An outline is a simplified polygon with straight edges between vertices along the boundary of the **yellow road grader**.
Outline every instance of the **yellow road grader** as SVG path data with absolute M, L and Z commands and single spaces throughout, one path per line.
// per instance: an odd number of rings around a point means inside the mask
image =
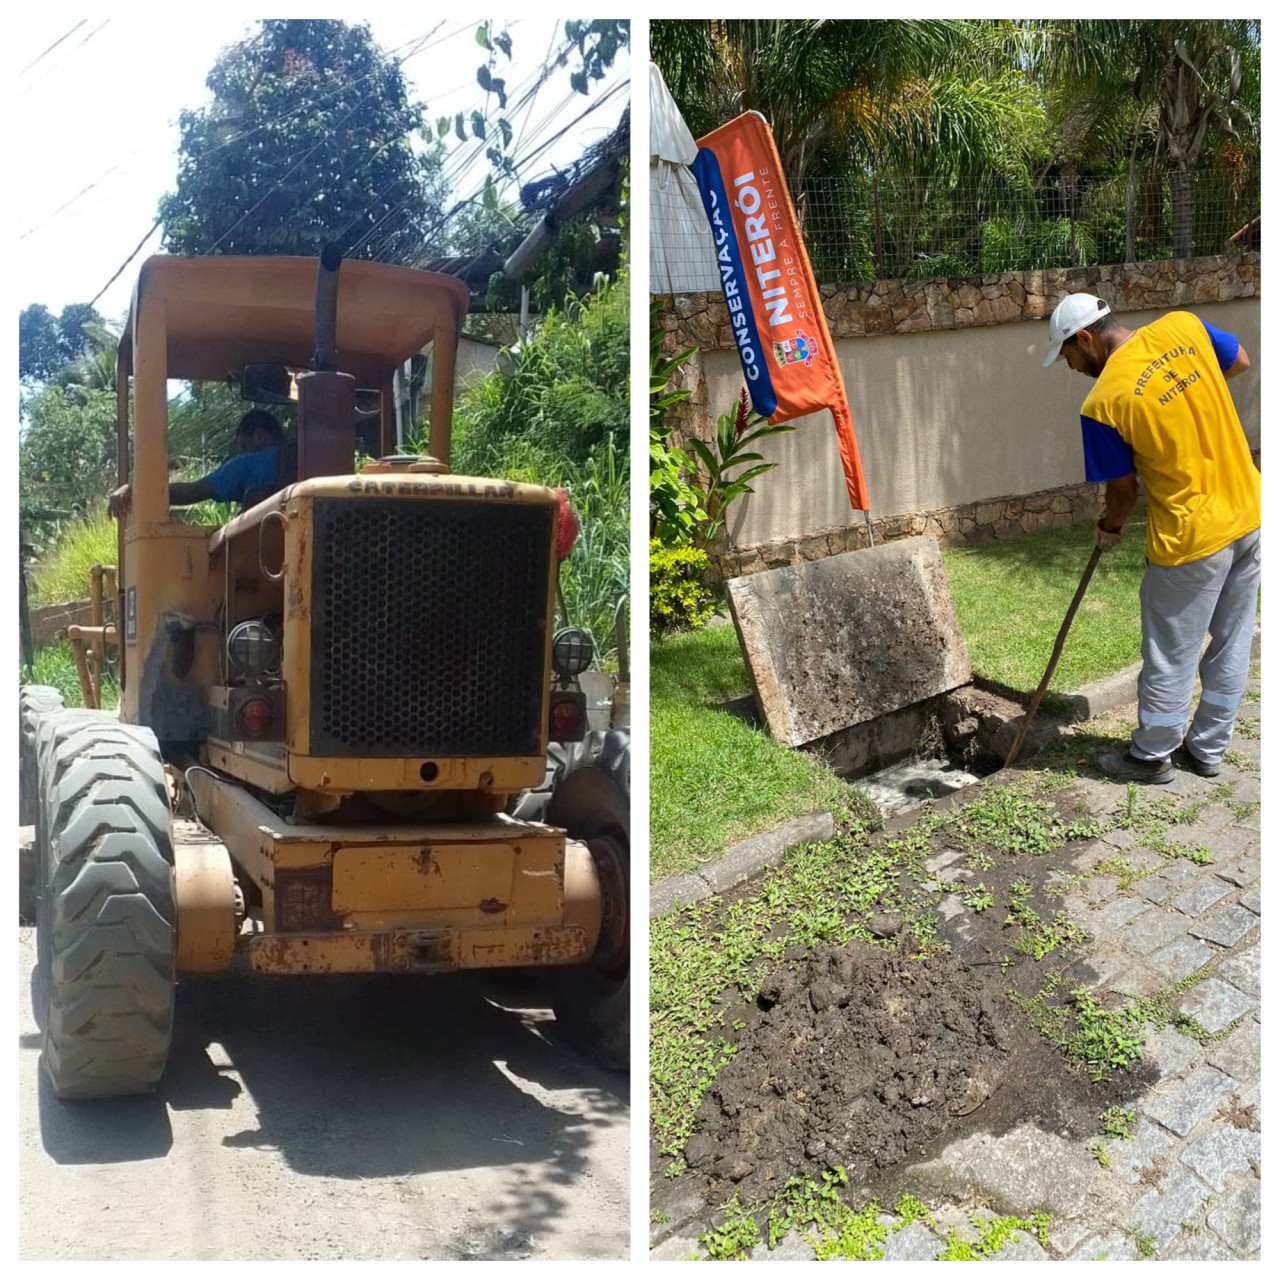
M 33 686 L 20 691 L 20 820 L 33 823 L 38 962 L 33 992 L 46 1072 L 59 1098 L 96 1098 L 155 1090 L 166 1066 L 178 984 L 238 966 L 259 974 L 422 973 L 529 966 L 546 971 L 558 1020 L 570 1038 L 610 1067 L 626 1067 L 629 1043 L 629 731 L 587 728 L 578 677 L 592 657 L 589 636 L 555 626 L 561 503 L 550 488 L 449 473 L 454 363 L 468 290 L 451 277 L 324 254 L 321 258 L 155 257 L 143 265 L 118 353 L 118 471 L 131 490 L 103 617 L 74 635 L 83 676 L 107 647 L 119 653 L 121 696 L 118 712 L 63 708 L 54 690 Z M 175 383 L 233 380 L 253 402 L 297 406 L 290 476 L 218 528 L 186 522 L 170 508 L 167 416 Z M 430 348 L 429 456 L 397 453 L 400 368 Z M 372 423 L 379 457 L 356 471 L 357 424 Z

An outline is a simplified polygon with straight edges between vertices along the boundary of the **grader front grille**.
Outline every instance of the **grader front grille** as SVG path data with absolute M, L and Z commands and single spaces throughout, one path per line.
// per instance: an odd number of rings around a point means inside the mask
M 316 503 L 313 553 L 311 661 L 311 754 L 343 757 L 529 756 L 538 754 L 540 743 L 553 507 L 460 500 L 322 500 Z

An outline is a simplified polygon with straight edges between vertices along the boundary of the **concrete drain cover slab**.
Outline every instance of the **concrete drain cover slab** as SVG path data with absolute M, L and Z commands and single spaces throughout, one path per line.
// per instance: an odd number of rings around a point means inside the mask
M 728 584 L 729 601 L 764 721 L 773 737 L 795 747 L 963 685 L 971 680 L 970 664 L 935 538 L 926 535 L 733 579 Z

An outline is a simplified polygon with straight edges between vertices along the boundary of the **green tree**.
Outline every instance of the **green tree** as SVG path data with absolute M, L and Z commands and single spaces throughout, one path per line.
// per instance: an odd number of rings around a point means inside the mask
M 179 253 L 266 253 L 316 255 L 327 242 L 337 242 L 348 256 L 407 262 L 418 254 L 438 222 L 444 191 L 438 146 L 423 142 L 421 108 L 410 103 L 399 63 L 377 48 L 367 26 L 326 19 L 264 20 L 259 34 L 223 52 L 206 81 L 214 97 L 210 107 L 182 112 L 177 188 L 159 203 L 166 249 Z
M 26 405 L 26 423 L 19 447 L 20 489 L 20 526 L 30 536 L 42 541 L 62 522 L 101 504 L 116 476 L 115 393 L 107 390 L 69 390 L 50 384 L 33 395 Z
M 45 305 L 36 303 L 26 308 L 19 314 L 19 376 L 22 381 L 44 382 L 50 379 L 64 363 L 61 351 L 59 334 L 56 319 Z
M 89 331 L 90 326 L 101 326 L 103 320 L 89 303 L 68 304 L 56 318 L 46 305 L 35 303 L 21 311 L 19 317 L 19 378 L 27 383 L 43 383 L 56 379 L 66 365 L 93 348 L 96 340 Z

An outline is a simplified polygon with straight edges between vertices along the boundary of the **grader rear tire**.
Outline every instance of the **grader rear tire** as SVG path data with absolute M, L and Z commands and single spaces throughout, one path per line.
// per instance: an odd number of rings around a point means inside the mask
M 42 981 L 36 986 L 37 1020 L 43 1031 L 43 1063 L 57 1097 L 98 1098 L 149 1092 L 157 1087 L 167 1058 L 173 1027 L 175 914 L 169 804 L 158 745 L 150 731 L 81 712 L 62 712 L 43 721 L 37 749 L 43 811 L 36 842 L 39 873 L 38 950 Z
M 546 811 L 546 821 L 587 844 L 608 894 L 615 885 L 622 901 L 606 904 L 606 915 L 621 913 L 622 934 L 608 942 L 603 937 L 596 956 L 584 966 L 549 970 L 553 1001 L 557 1021 L 570 1042 L 609 1070 L 627 1071 L 630 1064 L 629 916 L 630 778 L 629 730 L 590 735 L 584 755 L 559 778 Z

